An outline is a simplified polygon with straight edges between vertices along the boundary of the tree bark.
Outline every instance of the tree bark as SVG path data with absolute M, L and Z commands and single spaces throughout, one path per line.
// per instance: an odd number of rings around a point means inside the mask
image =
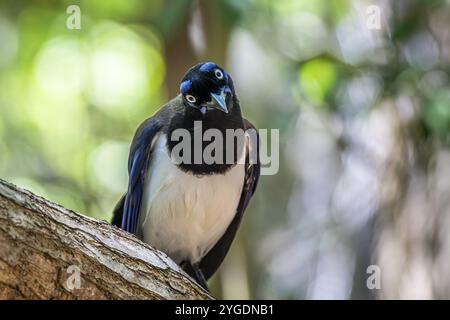
M 152 248 L 131 235 L 105 222 L 81 215 L 33 194 L 0 180 L 0 299 L 210 299 L 211 297 L 183 272 L 180 267 L 163 253 Z

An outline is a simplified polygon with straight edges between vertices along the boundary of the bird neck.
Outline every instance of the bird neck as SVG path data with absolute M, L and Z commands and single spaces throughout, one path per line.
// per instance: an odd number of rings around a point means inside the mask
M 188 163 L 182 163 L 177 166 L 184 171 L 197 175 L 201 175 L 219 173 L 225 173 L 234 166 L 241 155 L 242 150 L 238 150 L 239 146 L 237 142 L 232 150 L 227 150 L 227 130 L 231 130 L 244 129 L 244 125 L 239 103 L 238 99 L 233 96 L 233 102 L 229 109 L 230 113 L 225 113 L 219 110 L 211 110 L 203 114 L 198 109 L 188 108 L 184 108 L 183 112 L 176 114 L 172 119 L 167 132 L 168 135 L 167 146 L 170 152 L 180 141 L 174 141 L 170 138 L 176 129 L 185 129 L 190 133 L 191 161 Z M 219 130 L 222 136 L 222 142 L 219 144 L 222 149 L 222 162 L 210 164 L 205 163 L 203 158 L 201 163 L 194 162 L 194 155 L 195 151 L 194 147 L 200 145 L 193 142 L 196 137 L 194 133 L 194 127 L 198 127 L 201 124 L 201 131 L 200 135 L 203 139 L 205 131 L 212 129 Z M 202 139 L 201 146 L 202 155 L 205 150 L 212 142 Z M 231 163 L 227 162 L 227 154 L 233 151 L 233 157 L 234 161 Z

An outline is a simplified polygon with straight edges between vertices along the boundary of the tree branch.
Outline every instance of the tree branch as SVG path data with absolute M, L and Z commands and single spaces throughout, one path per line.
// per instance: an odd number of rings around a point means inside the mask
M 183 272 L 180 267 L 163 253 L 152 248 L 131 235 L 105 222 L 81 215 L 33 194 L 0 180 L 0 299 L 210 299 L 211 297 Z

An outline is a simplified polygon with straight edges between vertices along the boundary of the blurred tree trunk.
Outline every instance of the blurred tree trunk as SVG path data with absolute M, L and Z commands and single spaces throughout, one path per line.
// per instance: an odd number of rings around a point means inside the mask
M 166 81 L 170 97 L 176 96 L 179 92 L 180 81 L 187 69 L 200 62 L 207 61 L 213 61 L 224 67 L 231 30 L 231 25 L 227 23 L 218 1 L 201 1 L 191 1 L 189 5 L 185 6 L 185 10 L 171 27 L 166 31 L 165 61 L 169 61 L 167 68 Z M 171 2 L 168 2 L 167 7 L 172 6 Z M 196 41 L 192 40 L 195 36 Z
M 376 227 L 377 237 L 376 263 L 380 266 L 382 283 L 381 283 L 380 298 L 389 299 L 430 299 L 444 297 L 443 293 L 436 289 L 438 284 L 432 275 L 439 273 L 434 272 L 435 259 L 440 250 L 438 228 L 443 222 L 433 206 L 433 191 L 429 183 L 429 160 L 433 152 L 427 148 L 426 138 L 422 136 L 420 126 L 416 117 L 411 117 L 410 121 L 402 120 L 393 101 L 389 101 L 380 108 L 379 115 L 385 129 L 384 136 L 385 144 L 378 158 L 378 165 L 381 184 L 380 211 Z M 437 281 L 441 283 L 448 283 L 450 279 L 446 279 L 441 271 L 442 276 Z
M 423 120 L 429 99 L 423 91 L 417 89 L 417 83 L 405 81 L 405 85 L 398 89 L 397 95 L 381 107 L 379 123 L 386 142 L 378 159 L 381 187 L 380 210 L 376 227 L 378 236 L 375 262 L 380 266 L 382 279 L 380 297 L 387 299 L 427 299 L 448 298 L 450 291 L 450 243 L 448 233 L 450 205 L 448 198 L 450 187 L 448 180 L 450 169 L 448 147 L 439 146 L 439 135 L 432 131 L 428 132 L 424 127 Z M 420 35 L 425 34 L 431 37 L 430 30 L 441 51 L 440 56 L 442 68 L 448 32 L 443 31 L 448 20 L 447 13 L 440 7 L 431 8 L 427 2 L 412 1 L 403 3 L 397 2 L 390 5 L 392 11 L 390 25 L 392 32 L 388 37 L 396 48 L 392 61 L 390 74 L 385 81 L 395 87 L 388 79 L 399 79 L 412 66 L 403 64 L 405 45 Z M 380 142 L 380 136 L 373 139 Z M 425 75 L 420 75 L 420 79 L 425 79 Z M 438 93 L 430 91 L 430 95 Z
M 207 299 L 211 297 L 191 280 L 177 265 L 164 254 L 151 248 L 131 235 L 102 221 L 80 215 L 0 180 L 0 299 Z

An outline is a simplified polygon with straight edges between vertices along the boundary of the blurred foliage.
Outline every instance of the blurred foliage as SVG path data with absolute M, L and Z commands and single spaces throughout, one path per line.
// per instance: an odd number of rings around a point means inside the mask
M 404 135 L 411 138 L 408 143 L 421 146 L 413 157 L 430 159 L 448 149 L 450 141 L 450 97 L 448 72 L 450 67 L 449 6 L 447 1 L 412 1 L 288 0 L 149 1 L 133 0 L 26 1 L 1 0 L 0 6 L 0 177 L 72 209 L 94 217 L 109 220 L 114 205 L 126 188 L 128 147 L 137 126 L 178 91 L 178 81 L 187 68 L 201 60 L 212 60 L 224 65 L 234 78 L 245 115 L 261 128 L 279 128 L 281 133 L 280 172 L 275 176 L 263 177 L 238 239 L 220 274 L 213 281 L 213 291 L 221 297 L 296 298 L 334 297 L 341 298 L 366 298 L 374 296 L 364 286 L 365 265 L 375 258 L 366 252 L 372 247 L 356 248 L 355 244 L 371 243 L 364 236 L 373 232 L 372 218 L 383 203 L 376 191 L 373 200 L 369 194 L 379 177 L 354 159 L 364 151 L 361 145 L 372 147 L 380 154 L 385 136 L 374 141 L 374 133 L 361 130 L 377 122 L 375 133 L 388 131 L 378 116 L 384 101 L 394 101 Z M 66 7 L 73 4 L 81 8 L 81 30 L 66 29 Z M 367 7 L 374 4 L 381 8 L 381 30 L 366 27 Z M 333 265 L 335 273 L 326 278 L 326 265 Z
M 299 71 L 299 80 L 303 92 L 308 100 L 315 105 L 319 106 L 325 102 L 326 95 L 329 91 L 334 83 L 336 76 L 333 64 L 323 59 L 316 59 L 305 63 Z

